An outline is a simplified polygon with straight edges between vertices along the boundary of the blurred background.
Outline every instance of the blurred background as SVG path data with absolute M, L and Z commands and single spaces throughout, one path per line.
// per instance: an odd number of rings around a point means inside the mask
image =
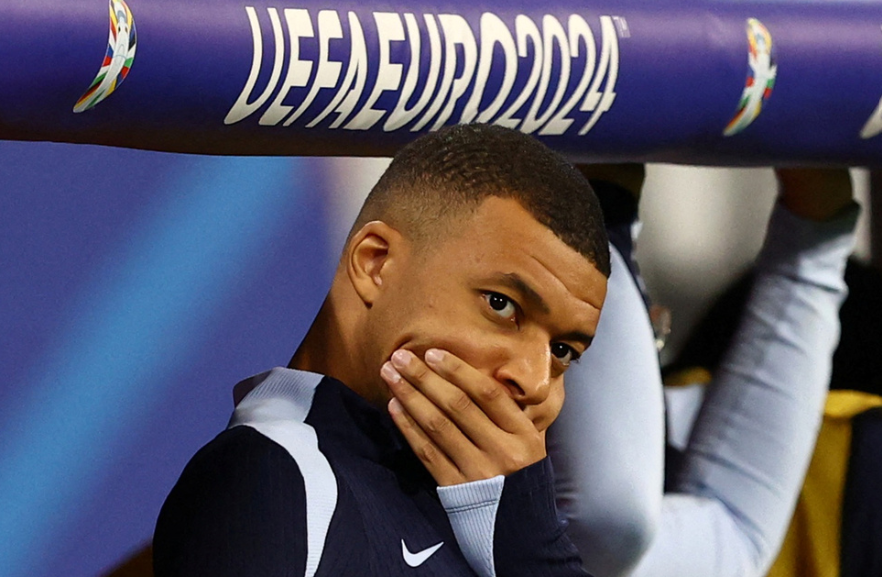
M 103 575 L 150 540 L 160 505 L 191 455 L 224 428 L 232 408 L 231 388 L 238 380 L 287 362 L 324 298 L 342 242 L 363 198 L 389 161 L 382 159 L 312 158 L 245 158 L 178 155 L 82 145 L 0 142 L 0 531 L 0 574 L 8 577 L 89 576 Z M 669 359 L 718 291 L 747 267 L 758 249 L 776 189 L 771 169 L 722 169 L 649 165 L 641 208 L 644 224 L 636 252 L 653 298 L 673 311 L 673 331 L 663 355 Z M 868 173 L 855 169 L 852 176 L 868 215 Z M 869 227 L 862 222 L 857 257 L 870 258 Z

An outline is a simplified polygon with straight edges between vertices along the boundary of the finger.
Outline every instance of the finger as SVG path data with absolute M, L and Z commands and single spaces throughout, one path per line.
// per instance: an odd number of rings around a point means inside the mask
M 438 349 L 429 349 L 425 355 L 426 363 L 429 368 L 444 380 L 451 383 L 456 389 L 466 394 L 496 426 L 509 433 L 516 434 L 536 428 L 518 404 L 511 397 L 503 384 L 496 380 L 483 374 L 470 365 L 449 352 Z
M 478 449 L 468 435 L 443 411 L 429 398 L 393 367 L 391 363 L 386 363 L 381 370 L 381 374 L 388 384 L 393 395 L 400 403 L 410 418 L 457 466 L 461 470 L 478 457 Z M 485 434 L 492 434 L 494 428 L 497 435 L 504 433 L 494 426 L 484 414 L 475 417 L 484 421 Z M 426 366 L 422 369 L 414 367 L 414 372 L 420 374 L 425 383 L 430 372 Z M 442 380 L 432 373 L 436 381 Z M 448 382 L 447 386 L 453 387 Z
M 420 403 L 419 397 L 412 399 L 399 397 L 408 407 L 408 411 L 416 417 L 432 419 L 432 421 L 420 420 L 421 426 L 430 431 L 434 431 L 436 424 L 439 428 L 448 426 L 448 422 L 452 422 L 470 439 L 485 439 L 489 435 L 500 434 L 500 429 L 471 398 L 465 391 L 441 377 L 421 360 L 409 351 L 399 350 L 392 355 L 391 362 L 397 372 L 430 403 L 432 407 L 409 406 L 409 403 Z M 402 385 L 401 392 L 405 395 L 413 394 L 408 387 Z
M 520 434 L 508 433 L 493 423 L 476 405 L 472 409 L 476 419 L 464 419 L 465 425 L 462 429 L 420 390 L 400 374 L 391 363 L 386 363 L 381 371 L 392 392 L 416 428 L 450 459 L 466 480 L 486 479 L 499 474 L 507 475 L 539 460 L 545 456 L 544 439 L 532 423 Z M 425 383 L 429 381 L 443 382 L 447 388 L 456 388 L 427 367 L 415 366 L 413 358 L 408 364 L 416 375 Z M 479 431 L 472 434 L 467 431 Z
M 410 416 L 396 397 L 388 402 L 388 412 L 396 425 L 415 454 L 440 486 L 445 486 L 465 482 L 465 478 L 453 462 L 429 437 Z

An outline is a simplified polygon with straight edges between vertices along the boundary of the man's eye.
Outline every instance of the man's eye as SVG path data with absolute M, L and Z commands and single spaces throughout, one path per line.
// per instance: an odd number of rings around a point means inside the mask
M 502 319 L 513 321 L 516 321 L 516 316 L 517 308 L 513 301 L 507 297 L 499 293 L 489 292 L 483 295 L 491 310 Z
M 551 351 L 553 355 L 564 367 L 568 367 L 570 363 L 578 361 L 580 355 L 571 346 L 561 343 L 554 343 L 551 347 Z

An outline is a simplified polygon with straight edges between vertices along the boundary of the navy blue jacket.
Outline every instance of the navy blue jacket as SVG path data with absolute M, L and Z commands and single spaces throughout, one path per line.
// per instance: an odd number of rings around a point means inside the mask
M 337 576 L 549 576 L 584 575 L 575 549 L 566 537 L 554 505 L 550 467 L 546 459 L 508 477 L 443 489 L 456 494 L 443 505 L 434 481 L 387 416 L 339 382 L 321 375 L 277 368 L 251 380 L 252 391 L 239 404 L 228 428 L 194 456 L 162 507 L 154 538 L 154 564 L 156 577 L 207 575 L 214 577 Z

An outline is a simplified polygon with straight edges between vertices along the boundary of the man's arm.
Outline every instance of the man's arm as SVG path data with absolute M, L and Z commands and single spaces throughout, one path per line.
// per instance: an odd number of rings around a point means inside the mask
M 189 577 L 200 575 L 239 577 L 246 575 L 277 576 L 304 575 L 307 557 L 305 495 L 303 480 L 296 463 L 283 448 L 249 427 L 240 426 L 225 431 L 195 455 L 165 502 L 157 522 L 154 538 L 154 568 L 156 577 Z M 279 545 L 284 536 L 284 546 Z
M 637 285 L 618 250 L 611 246 L 612 267 L 607 297 L 594 341 L 577 365 L 570 367 L 566 377 L 566 399 L 560 416 L 548 431 L 548 451 L 554 466 L 558 505 L 570 523 L 568 533 L 581 551 L 585 568 L 599 576 L 621 575 L 636 564 L 651 543 L 661 514 L 663 489 L 664 405 L 660 366 L 648 312 Z
M 607 296 L 593 344 L 566 374 L 567 399 L 560 416 L 548 431 L 548 450 L 554 467 L 558 506 L 569 521 L 568 535 L 580 548 L 585 568 L 599 576 L 621 575 L 639 561 L 653 539 L 661 511 L 664 463 L 664 406 L 660 364 L 653 328 L 633 254 L 638 204 L 645 176 L 643 164 L 584 164 L 576 166 L 591 183 L 602 205 L 610 242 L 611 268 Z
M 594 344 L 568 375 L 568 397 L 561 416 L 549 432 L 549 448 L 557 474 L 559 504 L 571 522 L 569 534 L 580 549 L 586 568 L 603 577 L 626 575 L 649 549 L 636 574 L 651 576 L 698 574 L 707 576 L 752 574 L 769 559 L 777 547 L 769 547 L 758 557 L 749 533 L 757 527 L 741 524 L 726 504 L 726 488 L 711 496 L 694 486 L 682 494 L 661 496 L 661 386 L 648 315 L 637 286 L 615 254 L 607 301 Z M 851 191 L 847 171 L 779 171 L 783 199 L 804 218 L 772 223 L 760 265 L 767 279 L 752 296 L 752 311 L 740 333 L 741 347 L 731 358 L 743 357 L 743 375 L 720 375 L 716 386 L 731 393 L 718 401 L 716 414 L 705 418 L 732 426 L 728 434 L 716 439 L 717 448 L 747 437 L 738 427 L 764 428 L 762 424 L 730 420 L 746 407 L 738 402 L 745 388 L 771 392 L 750 379 L 750 352 L 778 347 L 767 356 L 786 368 L 792 362 L 803 366 L 808 379 L 779 374 L 771 384 L 799 398 L 803 391 L 815 397 L 826 388 L 826 374 L 837 333 L 836 311 L 842 298 L 841 272 L 849 250 L 854 215 L 844 215 L 844 223 L 814 224 L 806 219 L 824 220 L 850 203 Z M 792 437 L 810 445 L 814 437 L 814 409 L 784 400 L 780 418 L 793 424 L 793 413 L 810 417 L 782 433 L 780 440 L 785 446 Z M 779 308 L 781 294 L 791 295 L 805 306 L 760 333 L 755 317 L 773 319 L 759 311 Z M 787 519 L 774 512 L 759 521 L 759 535 L 783 534 Z M 597 167 L 588 167 L 587 177 L 605 178 L 627 187 L 618 167 L 596 174 Z M 795 349 L 776 339 L 789 329 L 805 333 L 807 340 Z M 800 481 L 791 479 L 784 493 L 795 497 Z M 811 448 L 795 447 L 795 454 L 807 455 Z M 773 462 L 787 470 L 790 461 Z
M 763 575 L 780 547 L 812 451 L 830 372 L 831 357 L 838 340 L 838 309 L 846 293 L 842 274 L 852 246 L 857 209 L 852 204 L 848 171 L 835 171 L 779 171 L 782 195 L 770 222 L 766 241 L 757 263 L 757 277 L 738 332 L 712 384 L 687 447 L 684 462 L 674 486 L 678 493 L 665 496 L 658 535 L 632 575 L 639 577 L 697 574 L 717 577 Z

